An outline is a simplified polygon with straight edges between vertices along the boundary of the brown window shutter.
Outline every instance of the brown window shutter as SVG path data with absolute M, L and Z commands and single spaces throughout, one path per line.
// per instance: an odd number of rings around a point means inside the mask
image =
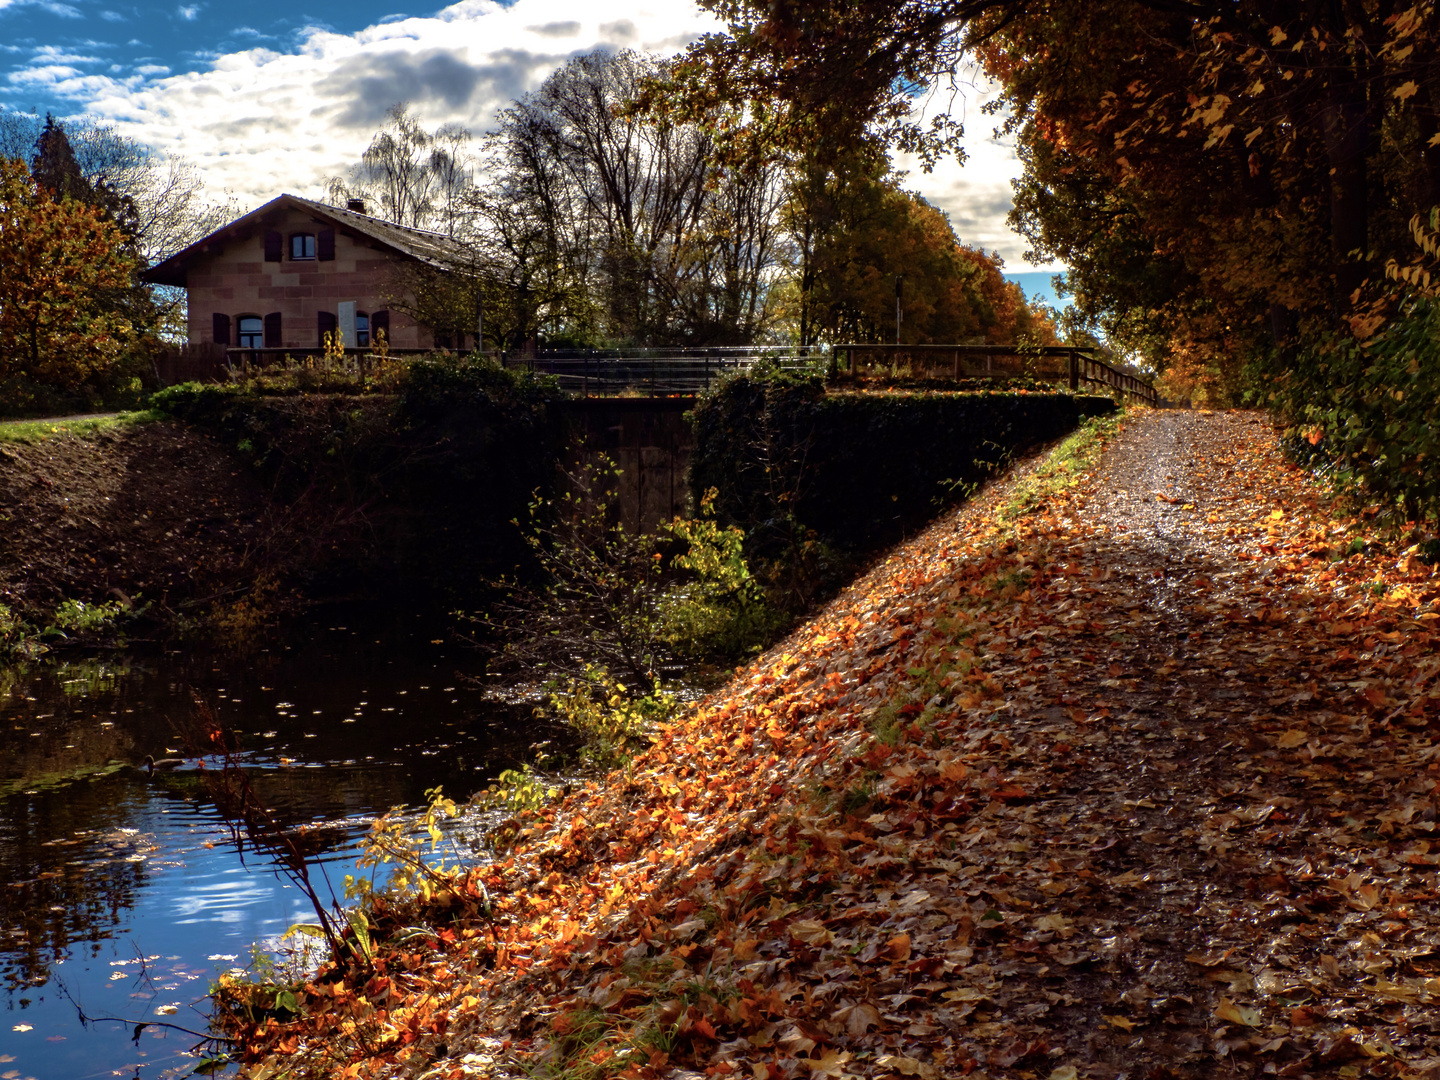
M 267 314 L 264 318 L 264 340 L 266 348 L 278 348 L 282 346 L 282 315 L 278 312 Z
M 327 334 L 334 333 L 338 328 L 338 319 L 335 313 L 320 310 L 318 314 L 318 344 L 324 348 Z M 347 346 L 354 344 L 346 342 Z
M 230 318 L 227 314 L 213 313 L 213 340 L 215 344 L 227 346 L 231 344 L 230 330 L 231 324 Z
M 382 330 L 388 343 L 390 337 L 389 314 L 388 310 L 379 310 L 370 315 L 370 339 L 373 346 L 378 340 L 377 336 Z
M 316 244 L 317 259 L 321 261 L 333 261 L 335 257 L 335 229 L 324 229 L 319 231 Z
M 282 262 L 283 238 L 280 232 L 271 230 L 264 233 L 264 262 Z

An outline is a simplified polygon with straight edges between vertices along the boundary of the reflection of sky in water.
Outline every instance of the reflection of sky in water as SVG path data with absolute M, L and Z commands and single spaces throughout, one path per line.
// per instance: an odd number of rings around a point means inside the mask
M 139 865 L 143 874 L 132 905 L 94 946 L 77 944 L 53 969 L 49 983 L 0 999 L 0 1060 L 0 1076 L 13 1069 L 21 1080 L 75 1080 L 119 1074 L 161 1078 L 174 1068 L 189 1073 L 196 1061 L 187 1053 L 197 1040 L 192 1035 L 152 1028 L 143 1033 L 138 1047 L 131 1042 L 132 1024 L 143 1020 L 171 1022 L 198 1031 L 205 1030 L 206 991 L 218 973 L 248 964 L 253 943 L 276 939 L 295 923 L 315 921 L 312 908 L 294 887 L 266 868 L 263 857 L 247 852 L 244 867 L 210 806 L 197 802 L 178 807 L 162 795 L 151 793 L 133 818 L 137 843 L 154 848 Z M 352 870 L 353 849 L 332 853 L 324 868 L 339 893 L 342 876 Z M 121 1017 L 126 1023 L 101 1022 L 82 1031 L 67 992 L 90 1016 Z M 127 862 L 135 856 L 121 849 L 111 857 Z M 317 874 L 323 896 L 329 892 Z
M 238 855 L 192 764 L 149 777 L 121 763 L 185 754 L 180 725 L 200 698 L 237 740 L 258 797 L 323 861 L 310 872 L 322 899 L 342 894 L 343 877 L 353 871 L 353 844 L 373 815 L 397 804 L 415 805 L 436 782 L 461 797 L 530 755 L 531 742 L 553 736 L 528 715 L 489 704 L 457 674 L 475 661 L 431 640 L 438 634 L 357 633 L 340 626 L 296 637 L 294 647 L 243 660 L 188 652 L 101 665 L 74 665 L 19 679 L 0 671 L 0 1075 L 17 1080 L 84 1080 L 89 1077 L 186 1075 L 193 1067 L 196 1036 L 148 1027 L 133 1046 L 134 1023 L 164 1020 L 203 1033 L 208 985 L 220 972 L 248 965 L 255 942 L 275 942 L 292 924 L 316 921 L 307 899 L 255 852 Z M 120 1017 L 82 1029 L 67 993 L 90 1017 Z

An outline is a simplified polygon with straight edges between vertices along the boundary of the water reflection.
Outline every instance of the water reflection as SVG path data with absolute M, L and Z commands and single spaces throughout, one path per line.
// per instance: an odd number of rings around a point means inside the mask
M 46 1080 L 110 1074 L 157 1076 L 195 1064 L 183 1055 L 195 1038 L 148 1028 L 135 1047 L 129 1026 L 102 1024 L 81 1030 L 72 997 L 89 1015 L 175 1022 L 203 1031 L 206 989 L 217 972 L 248 960 L 252 943 L 314 918 L 304 897 L 271 872 L 263 854 L 236 850 L 205 786 L 216 769 L 187 735 L 198 715 L 215 719 L 235 742 L 250 783 L 292 838 L 325 863 L 336 892 L 370 817 L 394 805 L 417 805 L 437 783 L 462 796 L 532 755 L 531 744 L 557 733 L 537 728 L 528 708 L 500 707 L 460 677 L 470 659 L 426 634 L 391 627 L 380 633 L 333 621 L 255 658 L 185 652 L 103 663 L 32 666 L 0 674 L 0 1037 L 0 1075 Z M 176 769 L 148 774 L 136 765 L 146 756 L 185 759 Z

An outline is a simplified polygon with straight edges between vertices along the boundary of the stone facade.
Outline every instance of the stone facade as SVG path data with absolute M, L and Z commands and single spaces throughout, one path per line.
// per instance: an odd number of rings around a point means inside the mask
M 395 308 L 406 263 L 443 266 L 453 244 L 445 236 L 396 226 L 352 209 L 342 209 L 284 194 L 145 272 L 146 281 L 186 288 L 188 295 L 188 328 L 190 345 L 313 351 L 322 348 L 326 331 L 342 330 L 346 347 L 374 345 L 373 331 L 383 325 L 389 345 L 399 350 L 430 349 L 437 345 L 435 333 Z
M 249 316 L 263 321 L 267 315 L 280 314 L 280 339 L 276 347 L 313 350 L 321 346 L 320 312 L 338 316 L 341 303 L 353 302 L 358 315 L 389 311 L 388 339 L 395 348 L 432 348 L 432 333 L 389 308 L 387 297 L 392 296 L 400 255 L 383 249 L 377 241 L 335 229 L 334 260 L 292 259 L 291 239 L 295 236 L 315 236 L 333 225 L 297 209 L 288 209 L 266 223 L 267 229 L 231 240 L 222 239 L 191 265 L 186 278 L 189 298 L 189 334 L 191 343 L 215 341 L 216 313 L 228 317 L 229 341 L 224 344 L 239 346 L 240 319 Z M 264 233 L 268 230 L 278 231 L 283 239 L 281 262 L 265 262 Z

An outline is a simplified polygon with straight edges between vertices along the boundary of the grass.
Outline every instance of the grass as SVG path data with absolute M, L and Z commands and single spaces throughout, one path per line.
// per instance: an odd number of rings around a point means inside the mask
M 83 416 L 61 420 L 22 420 L 0 421 L 0 443 L 9 442 L 27 444 L 32 444 L 61 435 L 92 436 L 104 431 L 163 419 L 162 415 L 156 412 L 145 410 Z
M 1083 475 L 1097 463 L 1104 445 L 1115 433 L 1124 418 L 1124 412 L 1117 412 L 1108 416 L 1093 418 L 1084 422 L 1080 428 L 1051 453 L 1037 470 L 1021 482 L 997 515 L 1001 521 L 1010 522 L 1043 508 L 1047 501 L 1079 483 Z

